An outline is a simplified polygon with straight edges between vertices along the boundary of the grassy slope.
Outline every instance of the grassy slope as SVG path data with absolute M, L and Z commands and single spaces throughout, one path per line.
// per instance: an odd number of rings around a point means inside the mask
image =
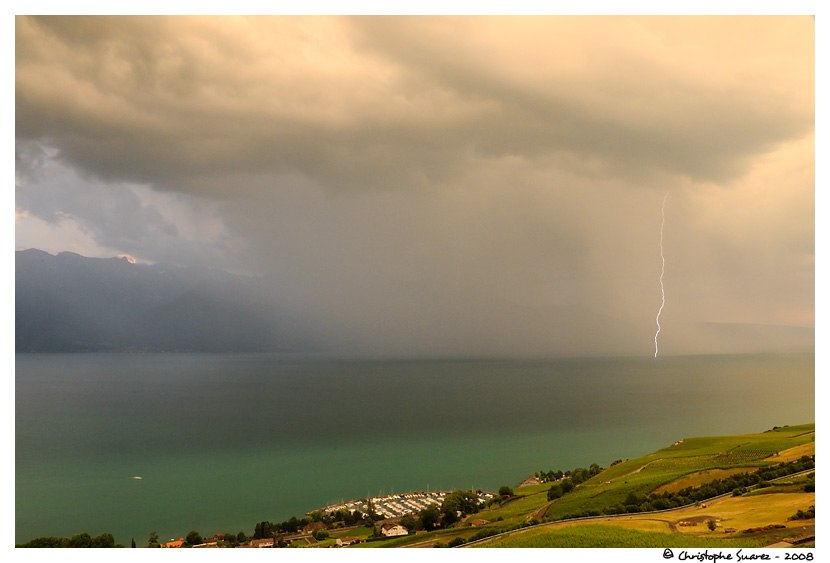
M 815 428 L 812 424 L 785 428 L 765 433 L 731 436 L 692 438 L 654 453 L 618 464 L 579 486 L 574 491 L 551 504 L 548 516 L 554 518 L 593 509 L 599 510 L 607 506 L 622 502 L 631 491 L 639 495 L 648 495 L 660 487 L 705 470 L 742 468 L 747 471 L 776 462 L 764 459 L 799 445 L 813 443 Z M 726 457 L 720 456 L 720 452 L 729 452 Z
M 630 491 L 643 496 L 680 479 L 705 482 L 705 471 L 714 471 L 709 479 L 720 478 L 719 471 L 740 469 L 745 471 L 814 453 L 815 424 L 782 428 L 758 434 L 692 438 L 645 456 L 620 463 L 580 485 L 571 493 L 551 503 L 547 501 L 548 484 L 517 488 L 515 492 L 518 498 L 499 507 L 483 510 L 468 520 L 479 518 L 490 521 L 489 529 L 506 528 L 528 522 L 541 509 L 547 508 L 547 518 L 555 518 L 592 509 L 599 510 L 623 501 Z M 768 495 L 759 504 L 737 503 L 726 502 L 722 513 L 712 514 L 716 520 L 723 520 L 723 527 L 745 527 L 766 525 L 774 522 L 763 519 L 784 520 L 798 509 L 808 509 L 811 497 L 807 493 L 803 499 L 792 494 Z M 447 542 L 455 537 L 468 539 L 481 529 L 467 526 L 395 541 L 396 545 L 402 546 L 429 541 Z M 650 531 L 669 530 L 668 524 L 656 522 L 644 515 L 626 518 L 626 526 L 634 535 Z M 748 525 L 735 514 L 751 509 L 762 521 Z M 703 527 L 696 527 L 677 537 L 687 539 L 702 531 Z M 771 504 L 782 505 L 768 513 L 760 508 Z M 551 528 L 546 527 L 533 535 L 552 534 Z M 673 514 L 665 520 L 679 521 L 683 519 Z M 751 547 L 754 540 L 747 540 L 740 545 Z M 723 457 L 720 452 L 729 452 Z M 788 497 L 783 500 L 775 497 Z
M 738 467 L 747 470 L 815 453 L 815 428 L 812 424 L 785 428 L 760 434 L 720 437 L 693 438 L 646 456 L 619 464 L 576 488 L 574 492 L 551 503 L 548 515 L 554 517 L 620 502 L 628 493 L 647 494 L 678 480 L 704 482 L 704 472 L 730 472 Z M 694 507 L 664 517 L 666 522 L 655 522 L 661 516 L 647 515 L 627 517 L 623 520 L 608 520 L 613 529 L 630 528 L 637 533 L 620 536 L 619 542 L 607 533 L 603 537 L 613 545 L 629 545 L 633 540 L 640 547 L 648 547 L 655 538 L 647 535 L 655 530 L 669 531 L 669 523 L 702 516 L 702 511 L 722 525 L 714 534 L 703 526 L 679 528 L 681 542 L 691 542 L 691 537 L 728 542 L 724 546 L 754 546 L 755 538 L 726 537 L 722 530 L 729 527 L 742 529 L 776 523 L 785 523 L 790 515 L 815 503 L 815 493 L 800 493 L 793 490 L 787 494 L 772 494 L 723 499 L 704 508 Z M 502 546 L 519 547 L 536 547 L 560 545 L 559 534 L 563 544 L 581 541 L 573 537 L 576 532 L 553 531 L 548 527 L 532 533 L 525 542 L 515 539 Z M 511 535 L 524 537 L 530 531 Z M 799 527 L 805 522 L 797 522 L 790 527 Z M 729 456 L 721 457 L 719 452 L 729 452 Z M 756 452 L 765 452 L 763 460 Z M 596 526 L 586 523 L 576 527 Z M 710 474 L 710 480 L 721 476 Z M 693 547 L 692 543 L 682 545 Z

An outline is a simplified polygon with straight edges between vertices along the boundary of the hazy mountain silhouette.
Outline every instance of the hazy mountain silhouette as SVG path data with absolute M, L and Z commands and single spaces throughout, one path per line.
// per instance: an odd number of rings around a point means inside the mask
M 241 276 L 204 268 L 184 268 L 167 265 L 134 264 L 120 258 L 88 258 L 67 251 L 54 255 L 35 249 L 16 252 L 16 352 L 133 351 L 257 352 L 262 351 L 318 352 L 446 356 L 505 355 L 531 355 L 545 349 L 549 355 L 653 355 L 653 316 L 644 317 L 644 324 L 631 327 L 617 319 L 580 307 L 503 307 L 484 323 L 494 331 L 481 333 L 435 324 L 440 344 L 419 348 L 416 342 L 405 348 L 385 345 L 381 334 L 331 322 L 300 308 L 290 309 L 290 297 L 280 295 L 274 279 Z M 814 328 L 744 324 L 679 322 L 666 320 L 660 335 L 660 354 L 743 353 L 814 350 Z M 504 344 L 492 334 L 505 335 L 508 328 L 521 326 L 524 346 L 514 340 Z M 407 331 L 406 319 L 402 319 L 398 330 Z
M 249 351 L 294 351 L 306 348 L 309 343 L 300 330 L 279 313 L 264 307 L 262 280 L 203 268 L 182 268 L 166 265 L 134 264 L 119 258 L 97 259 L 63 251 L 55 256 L 39 250 L 16 251 L 16 325 L 16 352 L 116 351 L 191 351 L 210 352 Z

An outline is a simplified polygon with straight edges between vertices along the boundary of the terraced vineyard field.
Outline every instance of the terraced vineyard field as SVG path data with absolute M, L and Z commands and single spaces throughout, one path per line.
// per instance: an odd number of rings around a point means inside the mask
M 739 466 L 754 467 L 760 465 L 756 462 L 776 455 L 776 451 L 760 450 L 748 450 L 744 449 L 726 453 L 726 455 L 708 455 L 681 457 L 670 457 L 654 461 L 648 466 L 648 471 L 666 471 L 673 472 L 679 469 L 690 469 L 696 471 L 704 469 L 735 467 Z
M 523 548 L 603 548 L 611 546 L 622 548 L 675 548 L 679 547 L 696 548 L 715 548 L 760 547 L 764 545 L 764 540 L 740 540 L 732 539 L 687 537 L 676 534 L 657 532 L 647 532 L 600 524 L 582 524 L 584 525 L 562 527 L 554 530 L 546 529 L 537 529 L 519 532 L 487 543 L 484 547 Z
M 673 483 L 687 481 L 689 486 L 699 486 L 714 479 L 737 473 L 750 473 L 761 467 L 774 465 L 781 461 L 775 457 L 783 451 L 797 451 L 803 454 L 814 453 L 814 425 L 787 427 L 763 433 L 737 436 L 692 438 L 685 440 L 652 454 L 620 463 L 575 488 L 573 492 L 548 504 L 546 520 L 556 520 L 563 517 L 602 511 L 609 506 L 620 505 L 631 495 L 645 496 Z M 563 546 L 573 541 L 580 545 L 581 540 L 561 536 L 555 540 L 533 539 L 540 547 L 550 541 Z M 640 538 L 632 541 L 643 543 L 647 537 L 627 532 L 626 538 L 606 538 L 602 541 L 628 542 L 630 538 Z

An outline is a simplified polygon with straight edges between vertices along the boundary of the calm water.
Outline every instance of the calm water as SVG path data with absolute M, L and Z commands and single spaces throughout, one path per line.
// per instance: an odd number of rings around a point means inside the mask
M 814 354 L 517 361 L 368 361 L 288 358 L 266 355 L 102 354 L 16 355 L 16 543 L 40 536 L 113 533 L 119 543 L 144 545 L 153 530 L 162 538 L 181 537 L 194 528 L 202 534 L 251 532 L 259 520 L 281 521 L 340 500 L 397 492 L 478 487 L 494 491 L 502 484 L 514 485 L 537 470 L 566 469 L 643 455 L 685 437 L 765 431 L 773 426 L 814 422 Z

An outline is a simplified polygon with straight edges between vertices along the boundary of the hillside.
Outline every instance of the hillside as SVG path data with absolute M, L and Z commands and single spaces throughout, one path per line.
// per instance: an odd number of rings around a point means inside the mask
M 814 474 L 791 475 L 778 479 L 774 475 L 787 472 L 780 464 L 796 464 L 815 454 L 815 425 L 779 427 L 759 434 L 689 438 L 646 456 L 620 462 L 575 486 L 572 491 L 550 501 L 547 493 L 556 482 L 516 488 L 512 497 L 469 516 L 457 527 L 386 542 L 387 547 L 468 545 L 472 547 L 760 547 L 782 539 L 809 536 L 814 528 L 814 518 L 789 519 L 799 511 L 806 513 L 815 503 L 815 492 L 805 492 L 805 486 L 814 488 Z M 694 501 L 689 499 L 660 512 L 640 513 L 642 509 L 657 510 L 658 506 L 637 506 L 635 502 L 657 504 L 663 499 L 672 504 L 683 491 L 688 495 L 716 494 L 713 485 L 729 478 L 760 471 L 775 480 L 773 486 L 748 486 L 733 497 L 731 492 L 715 500 Z M 714 521 L 714 532 L 707 524 Z M 512 530 L 508 535 L 497 535 Z

